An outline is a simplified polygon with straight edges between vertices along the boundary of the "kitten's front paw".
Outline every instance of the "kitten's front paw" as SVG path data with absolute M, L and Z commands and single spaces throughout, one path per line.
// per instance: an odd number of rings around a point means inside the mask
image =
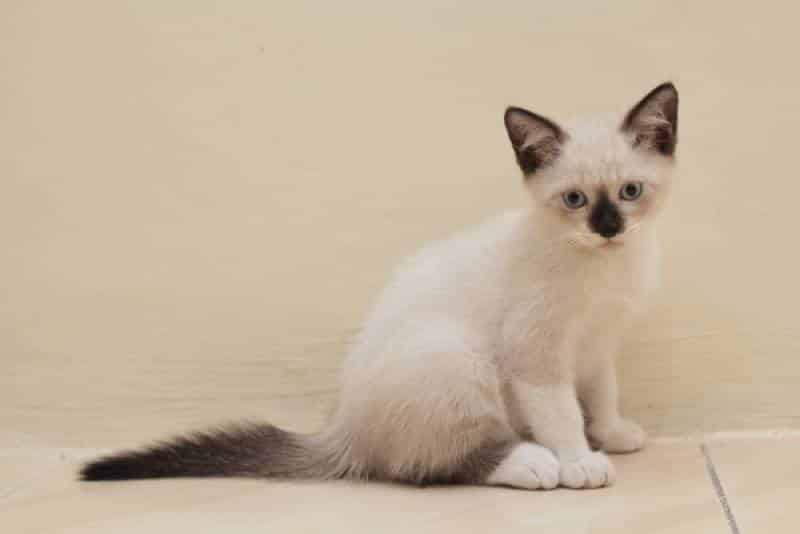
M 615 468 L 606 455 L 600 452 L 591 452 L 574 459 L 561 459 L 560 480 L 561 485 L 572 489 L 595 488 L 614 485 L 615 480 Z
M 590 425 L 587 431 L 590 441 L 596 446 L 609 453 L 627 453 L 639 450 L 643 447 L 646 439 L 646 433 L 638 424 L 632 421 L 624 419 L 619 419 L 615 424 L 610 426 Z
M 558 486 L 559 480 L 559 462 L 550 450 L 532 443 L 519 443 L 486 480 L 487 484 L 508 486 L 525 489 L 552 489 Z

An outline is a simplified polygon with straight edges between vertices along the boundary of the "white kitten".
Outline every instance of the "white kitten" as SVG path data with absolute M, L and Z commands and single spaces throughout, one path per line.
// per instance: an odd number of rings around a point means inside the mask
M 87 465 L 82 472 L 83 479 L 94 480 L 183 476 L 346 477 L 420 482 L 452 482 L 505 485 L 522 488 L 597 487 L 614 483 L 614 470 L 605 453 L 592 451 L 590 442 L 608 452 L 632 452 L 642 447 L 646 436 L 638 425 L 619 416 L 614 359 L 624 323 L 658 282 L 658 256 L 652 222 L 667 195 L 677 135 L 678 92 L 670 82 L 656 87 L 620 120 L 596 119 L 562 127 L 543 117 L 518 108 L 509 108 L 505 115 L 506 128 L 533 201 L 530 211 L 505 214 L 469 232 L 429 246 L 402 267 L 381 297 L 344 368 L 341 406 L 326 430 L 305 437 L 266 424 L 236 427 L 179 439 L 144 450 L 118 454 Z

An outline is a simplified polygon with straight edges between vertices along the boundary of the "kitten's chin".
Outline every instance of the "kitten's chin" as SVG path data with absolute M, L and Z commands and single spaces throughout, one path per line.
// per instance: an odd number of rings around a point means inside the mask
M 569 240 L 572 245 L 581 248 L 589 250 L 606 251 L 616 250 L 622 248 L 626 241 L 626 237 L 624 234 L 615 236 L 609 239 L 597 234 L 582 234 Z
M 612 252 L 620 249 L 624 246 L 624 241 L 611 239 L 605 239 L 594 247 L 594 249 L 600 252 Z
M 610 250 L 618 249 L 622 247 L 625 241 L 621 240 L 610 239 L 602 243 L 598 247 L 599 249 Z
M 625 244 L 626 240 L 626 234 L 621 234 L 608 239 L 606 239 L 604 243 L 600 246 L 607 248 L 616 248 L 620 247 Z

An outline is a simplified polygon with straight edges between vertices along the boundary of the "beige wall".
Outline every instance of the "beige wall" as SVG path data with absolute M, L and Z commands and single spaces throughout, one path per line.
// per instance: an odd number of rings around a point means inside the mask
M 796 10 L 725 2 L 616 2 L 612 4 L 520 1 L 492 7 L 486 2 L 356 2 L 5 2 L 0 3 L 0 240 L 0 355 L 0 424 L 4 430 L 65 444 L 115 445 L 228 419 L 265 418 L 300 429 L 316 428 L 335 402 L 336 372 L 349 341 L 393 264 L 421 244 L 525 201 L 500 118 L 505 105 L 518 103 L 557 118 L 588 110 L 623 109 L 664 78 L 674 78 L 682 94 L 679 184 L 665 220 L 666 290 L 628 342 L 623 358 L 624 404 L 656 435 L 712 430 L 800 426 L 800 337 L 797 324 L 797 206 L 800 190 L 796 161 L 799 123 Z

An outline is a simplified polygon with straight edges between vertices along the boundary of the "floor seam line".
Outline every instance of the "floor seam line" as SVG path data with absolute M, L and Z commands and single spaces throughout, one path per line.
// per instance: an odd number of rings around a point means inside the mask
M 728 501 L 727 496 L 712 459 L 709 451 L 705 443 L 700 443 L 700 451 L 704 458 L 707 472 L 710 478 L 711 482 L 732 534 L 741 534 L 733 512 Z

